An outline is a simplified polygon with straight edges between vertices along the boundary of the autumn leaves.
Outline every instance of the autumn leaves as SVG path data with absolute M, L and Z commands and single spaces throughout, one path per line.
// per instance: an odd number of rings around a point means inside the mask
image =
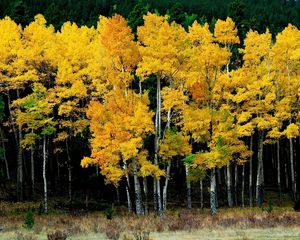
M 169 23 L 168 18 L 149 13 L 144 18 L 144 24 L 138 28 L 135 36 L 122 16 L 116 15 L 110 18 L 100 17 L 96 28 L 80 27 L 67 21 L 57 33 L 52 26 L 47 26 L 44 16 L 38 15 L 30 25 L 23 29 L 7 18 L 0 21 L 0 65 L 1 93 L 8 95 L 10 102 L 10 123 L 20 147 L 34 151 L 34 145 L 41 138 L 53 141 L 57 151 L 68 151 L 68 139 L 81 134 L 88 127 L 91 132 L 90 144 L 91 156 L 85 156 L 81 162 L 82 167 L 93 165 L 99 166 L 106 181 L 118 187 L 122 179 L 126 178 L 127 198 L 129 210 L 133 205 L 137 214 L 148 212 L 148 181 L 153 178 L 153 193 L 154 207 L 160 215 L 166 210 L 168 183 L 173 160 L 184 159 L 187 175 L 203 171 L 210 171 L 212 214 L 216 211 L 216 190 L 215 169 L 234 164 L 244 164 L 252 155 L 246 140 L 255 134 L 259 133 L 258 174 L 263 168 L 261 144 L 275 142 L 285 137 L 294 138 L 299 135 L 299 110 L 300 84 L 299 80 L 300 34 L 298 29 L 290 25 L 273 42 L 269 32 L 261 34 L 251 30 L 247 35 L 241 50 L 244 65 L 240 66 L 231 63 L 232 52 L 240 42 L 234 22 L 229 18 L 217 21 L 212 33 L 208 24 L 201 25 L 195 21 L 187 30 L 175 22 Z M 153 102 L 155 109 L 150 109 L 149 90 L 149 79 L 156 92 Z M 263 174 L 257 176 L 257 199 L 263 186 Z M 66 142 L 66 149 L 59 147 L 61 142 Z M 45 161 L 47 149 L 45 144 Z M 133 177 L 134 186 L 130 184 Z

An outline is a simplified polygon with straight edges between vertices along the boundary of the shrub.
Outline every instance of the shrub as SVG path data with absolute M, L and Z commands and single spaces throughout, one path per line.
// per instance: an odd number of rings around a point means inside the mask
M 107 219 L 110 220 L 111 220 L 114 214 L 115 213 L 113 208 L 111 207 L 110 207 L 106 209 L 104 213 Z
M 34 223 L 34 217 L 33 213 L 31 209 L 28 209 L 24 216 L 24 222 L 23 226 L 28 229 L 32 229 L 34 225 L 35 221 Z
M 296 211 L 300 211 L 300 199 L 299 199 L 295 202 L 294 207 L 295 212 Z
M 67 238 L 67 234 L 65 232 L 59 231 L 55 231 L 57 232 L 47 234 L 47 239 L 50 240 L 66 240 Z
M 14 239 L 19 240 L 37 240 L 37 236 L 36 238 L 33 234 L 28 233 L 28 234 L 17 232 L 16 234 L 16 238 Z
M 269 201 L 268 203 L 268 207 L 266 208 L 262 208 L 262 211 L 267 211 L 265 212 L 271 213 L 273 210 L 273 205 L 272 201 Z

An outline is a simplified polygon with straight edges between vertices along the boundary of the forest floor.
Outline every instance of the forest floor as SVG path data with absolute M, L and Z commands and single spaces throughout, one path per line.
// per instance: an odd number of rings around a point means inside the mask
M 24 228 L 24 210 L 33 207 L 37 203 L 30 203 L 14 204 L 6 202 L 0 202 L 0 240 L 47 240 L 47 234 L 66 235 L 68 240 L 91 239 L 115 239 L 132 240 L 139 239 L 143 240 L 150 239 L 175 239 L 186 240 L 197 239 L 294 239 L 300 239 L 300 212 L 294 211 L 292 207 L 274 207 L 271 212 L 266 211 L 267 205 L 264 210 L 260 208 L 219 208 L 217 216 L 211 216 L 208 209 L 201 209 L 195 208 L 191 210 L 181 209 L 173 209 L 169 211 L 163 216 L 159 217 L 152 213 L 146 216 L 138 217 L 127 213 L 124 208 L 116 208 L 112 220 L 108 220 L 103 212 L 69 211 L 71 212 L 52 211 L 47 215 L 39 215 L 37 211 L 34 211 L 34 227 L 30 230 Z M 59 240 L 64 238 L 50 238 L 52 239 Z M 150 234 L 150 238 L 142 237 Z

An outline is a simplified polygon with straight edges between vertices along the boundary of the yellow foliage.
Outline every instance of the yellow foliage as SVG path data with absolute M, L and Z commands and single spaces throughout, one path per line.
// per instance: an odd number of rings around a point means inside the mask
M 240 43 L 239 39 L 237 35 L 238 30 L 237 29 L 235 26 L 235 24 L 231 18 L 227 16 L 226 21 L 220 20 L 220 19 L 216 22 L 214 30 L 214 35 L 217 41 L 225 45 L 225 46 L 229 46 L 234 44 L 238 44 Z
M 299 136 L 299 128 L 296 124 L 292 123 L 290 124 L 289 124 L 284 132 L 288 139 L 295 138 Z

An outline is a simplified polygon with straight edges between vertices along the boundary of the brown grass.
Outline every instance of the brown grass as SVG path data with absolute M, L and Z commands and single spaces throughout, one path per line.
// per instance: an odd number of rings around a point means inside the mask
M 63 232 L 72 237 L 89 234 L 104 234 L 110 239 L 118 239 L 122 234 L 127 233 L 131 236 L 141 236 L 156 232 L 172 232 L 177 231 L 192 232 L 201 229 L 206 229 L 210 231 L 218 229 L 267 229 L 280 227 L 284 228 L 299 227 L 300 223 L 300 212 L 296 212 L 290 208 L 275 208 L 272 213 L 265 212 L 258 208 L 244 208 L 220 209 L 217 215 L 212 217 L 207 209 L 194 209 L 190 210 L 180 209 L 169 211 L 166 215 L 159 217 L 154 214 L 138 217 L 127 213 L 126 210 L 117 210 L 116 216 L 111 220 L 106 219 L 103 212 L 73 214 L 59 213 L 51 213 L 48 215 L 39 215 L 35 214 L 35 225 L 33 230 L 28 235 L 23 228 L 23 214 L 15 214 L 0 216 L 0 226 L 4 227 L 3 232 L 9 233 L 10 232 L 19 233 L 19 239 L 35 239 L 34 235 L 46 234 L 58 231 Z M 33 203 L 27 203 L 26 207 L 19 205 L 16 207 L 26 209 Z

